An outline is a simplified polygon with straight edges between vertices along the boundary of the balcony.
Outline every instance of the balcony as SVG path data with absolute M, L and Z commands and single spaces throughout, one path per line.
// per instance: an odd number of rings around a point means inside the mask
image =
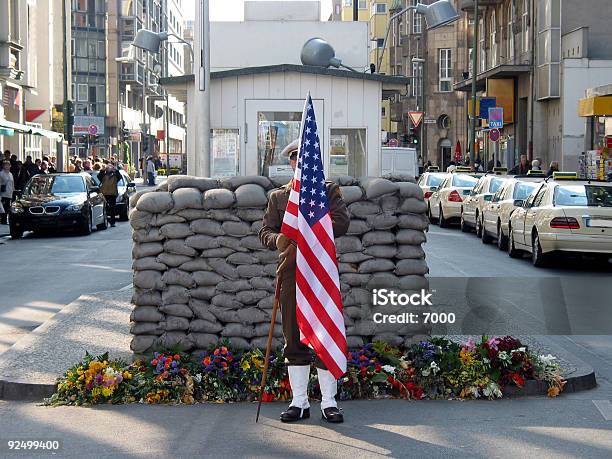
M 474 11 L 474 7 L 475 1 L 473 0 L 458 0 L 457 5 L 460 10 L 466 12 L 471 13 Z M 503 3 L 503 0 L 479 0 L 479 8 L 491 6 L 496 5 Z

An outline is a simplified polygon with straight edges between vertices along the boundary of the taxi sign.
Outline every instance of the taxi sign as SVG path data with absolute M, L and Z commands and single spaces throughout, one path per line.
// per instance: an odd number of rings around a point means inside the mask
M 528 176 L 545 176 L 545 173 L 541 170 L 529 170 L 527 173 Z
M 553 180 L 574 180 L 578 179 L 578 174 L 575 172 L 553 172 Z
M 492 172 L 498 175 L 503 175 L 507 174 L 508 170 L 507 168 L 503 167 L 494 167 Z
M 454 172 L 458 172 L 467 173 L 471 172 L 471 168 L 467 166 L 457 166 L 454 171 Z
M 430 172 L 439 172 L 439 167 L 437 166 L 428 166 L 427 170 L 425 171 Z

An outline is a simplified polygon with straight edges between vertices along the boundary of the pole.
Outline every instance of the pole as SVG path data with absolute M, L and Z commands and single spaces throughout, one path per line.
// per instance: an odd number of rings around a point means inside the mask
M 148 128 L 146 124 L 147 106 L 147 100 L 148 78 L 148 51 L 145 50 L 144 53 L 145 58 L 143 90 L 143 102 L 141 138 L 141 154 L 138 163 L 140 168 L 142 164 L 142 177 L 146 180 L 145 168 L 145 164 L 143 161 L 145 154 L 144 149 L 145 137 L 148 145 Z
M 353 21 L 358 21 L 358 4 L 359 0 L 353 0 Z
M 277 278 L 277 282 L 275 292 L 275 296 L 271 319 L 270 327 L 268 337 L 265 356 L 264 366 L 260 388 L 260 392 L 256 417 L 256 424 L 259 418 L 263 395 L 267 378 L 267 374 L 274 330 L 275 329 L 276 317 L 280 299 L 280 292 L 281 280 L 280 275 Z
M 210 34 L 209 11 L 209 0 L 199 0 L 197 4 L 197 11 L 196 18 L 199 19 L 199 33 L 196 34 L 196 41 L 197 45 L 196 49 L 197 63 L 198 70 L 196 74 L 195 103 L 196 106 L 194 112 L 197 121 L 195 124 L 195 132 L 198 133 L 195 137 L 197 147 L 194 152 L 193 161 L 193 174 L 199 176 L 210 176 L 211 171 L 210 168 Z
M 382 64 L 382 61 L 386 47 L 389 33 L 391 26 L 396 19 L 405 13 L 410 10 L 416 10 L 416 6 L 412 5 L 405 8 L 399 12 L 391 16 L 390 17 L 388 22 L 382 49 L 378 58 L 376 70 L 380 73 L 380 69 Z
M 472 117 L 471 141 L 470 148 L 470 166 L 473 166 L 475 159 L 476 137 L 476 125 L 478 118 L 476 112 L 476 103 L 477 99 L 476 92 L 476 88 L 478 53 L 478 42 L 479 28 L 478 19 L 479 15 L 478 8 L 478 0 L 475 0 L 474 19 L 473 47 L 472 56 Z
M 62 62 L 63 84 L 63 91 L 64 95 L 63 100 L 63 113 L 64 135 L 66 140 L 71 133 L 68 132 L 69 126 L 69 106 L 68 102 L 69 98 L 68 95 L 68 68 L 67 45 L 68 40 L 66 36 L 67 32 L 67 23 L 66 0 L 62 0 L 62 26 L 64 37 L 62 48 Z M 56 162 L 56 167 L 58 172 L 63 172 L 65 168 L 64 147 L 64 142 L 58 143 Z

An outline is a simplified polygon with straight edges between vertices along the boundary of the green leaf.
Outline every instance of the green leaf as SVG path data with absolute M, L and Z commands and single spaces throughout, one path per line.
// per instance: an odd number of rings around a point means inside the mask
M 372 382 L 379 383 L 386 382 L 387 380 L 387 375 L 384 373 L 376 373 L 371 379 Z

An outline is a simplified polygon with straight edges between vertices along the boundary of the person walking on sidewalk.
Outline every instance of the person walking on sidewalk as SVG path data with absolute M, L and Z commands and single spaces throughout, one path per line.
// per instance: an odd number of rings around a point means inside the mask
M 147 175 L 148 179 L 148 183 L 151 187 L 155 185 L 155 179 L 156 167 L 152 157 L 150 155 L 147 159 L 146 166 Z
M 114 165 L 109 162 L 104 170 L 98 173 L 98 179 L 100 182 L 100 192 L 105 196 L 107 215 L 110 219 L 110 223 L 111 227 L 115 227 L 116 203 L 118 192 L 118 184 L 122 177 L 119 171 L 115 169 Z
M 14 189 L 14 177 L 10 171 L 11 167 L 10 161 L 4 161 L 3 164 L 2 170 L 0 170 L 0 201 L 3 212 L 0 215 L 1 224 L 5 225 L 8 224 L 8 220 Z

